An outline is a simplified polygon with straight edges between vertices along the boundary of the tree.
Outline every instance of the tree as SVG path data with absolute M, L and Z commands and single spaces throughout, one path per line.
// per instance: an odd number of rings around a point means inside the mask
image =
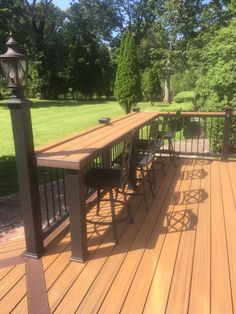
M 236 110 L 236 31 L 235 33 L 236 25 L 236 18 L 231 20 L 228 26 L 216 30 L 204 47 L 200 49 L 201 54 L 198 65 L 197 73 L 198 77 L 196 84 L 197 103 L 200 110 L 207 111 L 222 111 L 225 105 L 231 103 Z M 209 121 L 209 128 L 211 128 L 211 136 L 210 143 L 212 151 L 220 151 L 222 147 L 224 123 L 223 120 L 219 120 L 213 119 L 213 121 Z M 235 141 L 236 127 L 236 122 L 232 120 L 232 124 L 230 132 L 229 141 L 230 149 L 235 150 L 236 145 Z
M 141 39 L 145 38 L 145 37 L 155 18 L 155 9 L 157 5 L 157 1 L 153 0 L 113 0 L 114 6 L 120 19 L 121 27 L 121 32 L 127 29 L 134 34 L 134 37 L 136 44 L 140 44 Z
M 145 49 L 147 51 L 142 55 L 146 56 L 149 55 L 150 64 L 157 64 L 159 71 L 161 80 L 164 80 L 164 97 L 163 101 L 166 103 L 171 103 L 171 93 L 170 84 L 172 75 L 180 70 L 182 70 L 186 63 L 186 51 L 189 40 L 195 37 L 198 32 L 198 28 L 200 24 L 200 15 L 202 7 L 201 0 L 193 0 L 189 1 L 185 0 L 167 0 L 165 1 L 158 1 L 155 10 L 155 15 L 156 17 L 151 29 L 145 39 L 142 40 L 140 47 Z
M 226 26 L 230 20 L 232 16 L 232 12 L 230 12 L 229 7 L 231 3 L 231 1 L 233 5 L 233 1 L 227 0 L 211 0 L 207 2 L 209 3 L 204 4 L 204 5 L 201 18 L 201 30 L 205 31 L 209 31 L 212 27 L 212 29 L 218 29 L 223 26 Z
M 16 30 L 18 40 L 19 39 L 18 34 L 24 29 L 20 26 L 22 25 L 22 18 L 21 18 L 23 14 L 22 7 L 22 1 L 20 0 L 0 0 L 0 47 L 4 47 L 6 42 L 6 39 L 9 35 L 10 31 L 14 31 L 14 35 Z
M 59 94 L 64 93 L 67 88 L 65 73 L 66 57 L 67 53 L 62 31 L 63 29 L 64 21 L 66 16 L 61 10 L 53 5 L 52 0 L 39 0 L 41 1 L 34 0 L 32 1 L 24 0 L 24 13 L 25 27 L 28 31 L 27 37 L 27 52 L 32 61 L 30 67 L 30 82 L 29 87 L 31 91 L 35 90 L 40 94 L 42 98 L 57 98 Z
M 220 110 L 226 102 L 236 103 L 236 31 L 235 33 L 236 25 L 236 18 L 231 20 L 230 25 L 215 31 L 214 35 L 205 46 L 204 48 L 201 48 L 201 58 L 198 64 L 198 76 L 196 89 L 196 93 L 198 96 L 198 100 L 200 107 L 211 111 Z
M 121 21 L 117 14 L 117 10 L 113 0 L 81 0 L 79 1 L 73 1 L 68 13 L 69 13 L 69 18 L 77 27 L 80 32 L 89 33 L 97 42 L 101 42 L 108 41 L 112 40 L 113 32 L 118 30 L 121 26 Z
M 162 91 L 160 82 L 157 68 L 155 67 L 151 68 L 146 68 L 143 73 L 142 76 L 142 90 L 144 97 L 145 100 L 149 100 L 151 103 L 151 105 L 153 105 L 153 101 L 159 99 L 160 99 L 161 93 Z
M 112 29 L 116 28 L 116 21 L 109 15 L 111 8 L 108 7 L 108 1 L 95 1 L 95 7 L 92 7 L 92 1 L 81 1 L 81 2 L 73 4 L 68 12 L 67 19 L 64 29 L 64 39 L 68 48 L 67 63 L 68 82 L 73 94 L 78 93 L 85 98 L 92 97 L 95 95 L 110 95 L 114 72 L 114 68 L 111 61 L 110 52 L 107 46 L 106 40 L 110 38 Z M 97 12 L 96 18 L 95 19 L 92 13 Z M 106 18 L 106 10 L 108 10 Z
M 141 93 L 140 84 L 140 79 L 137 61 L 136 50 L 134 42 L 133 35 L 129 32 L 125 32 L 122 38 L 119 56 L 118 59 L 118 64 L 115 82 L 115 94 L 121 106 L 125 109 L 126 113 L 130 112 L 133 105 L 135 105 L 140 98 Z

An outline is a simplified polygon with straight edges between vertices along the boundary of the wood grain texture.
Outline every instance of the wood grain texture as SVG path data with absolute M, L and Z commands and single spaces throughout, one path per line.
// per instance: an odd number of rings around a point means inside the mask
M 70 254 L 70 237 L 67 233 L 58 242 L 52 243 L 47 247 L 47 253 L 42 259 L 41 276 L 45 281 L 44 292 L 48 299 L 51 313 L 122 313 L 172 313 L 176 314 L 217 313 L 235 313 L 236 299 L 236 162 L 223 162 L 208 160 L 185 159 L 180 161 L 178 168 L 166 161 L 170 166 L 166 177 L 158 173 L 155 199 L 150 197 L 151 208 L 147 214 L 141 195 L 131 199 L 135 220 L 133 225 L 123 223 L 118 225 L 120 240 L 119 245 L 114 245 L 110 229 L 101 225 L 96 231 L 92 225 L 88 225 L 88 246 L 90 254 L 88 261 L 84 264 L 71 262 L 67 259 Z M 0 271 L 0 313 L 28 313 L 27 296 L 35 295 L 34 284 L 27 290 L 25 271 L 25 261 L 22 257 L 24 242 L 21 240 L 0 244 L 0 257 L 2 264 Z M 100 219 L 108 219 L 109 204 L 103 203 Z M 93 218 L 96 208 L 92 208 L 88 215 Z M 5 266 L 12 261 L 15 265 Z
M 201 313 L 204 314 L 210 314 L 210 247 L 210 231 L 211 233 L 210 224 L 210 204 L 209 200 L 210 196 L 210 168 L 211 170 L 210 163 L 205 163 L 202 168 L 201 187 L 207 194 L 207 199 L 199 204 L 198 213 L 198 218 L 195 243 L 194 256 L 192 276 L 190 292 L 189 305 L 189 312 L 195 314 Z
M 220 174 L 219 169 L 219 162 L 214 160 L 211 164 L 211 233 L 211 313 L 233 313 L 232 305 L 231 290 L 229 267 L 228 254 L 228 250 L 227 246 L 225 229 L 224 210 L 222 200 L 223 195 L 222 195 Z
M 99 128 L 97 127 L 81 134 L 58 142 L 46 149 L 41 150 L 37 155 L 37 164 L 40 166 L 56 167 L 70 169 L 80 169 L 91 160 L 100 155 L 100 154 L 120 141 L 130 132 L 134 129 L 137 130 L 147 124 L 158 116 L 158 113 L 146 112 L 141 113 L 131 114 L 123 118 L 113 121 L 107 125 Z

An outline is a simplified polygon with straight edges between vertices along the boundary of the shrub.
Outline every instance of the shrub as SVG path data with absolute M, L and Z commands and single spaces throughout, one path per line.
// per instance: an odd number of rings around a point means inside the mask
M 214 36 L 209 40 L 201 51 L 202 61 L 199 67 L 198 79 L 196 83 L 196 92 L 198 104 L 202 110 L 213 111 L 222 111 L 226 103 L 231 103 L 234 107 L 234 111 L 236 108 L 236 35 L 235 29 L 236 25 L 236 18 L 233 18 L 227 27 L 223 27 L 215 32 Z M 208 135 L 211 136 L 211 150 L 215 152 L 221 152 L 223 137 L 223 129 L 224 125 L 223 118 L 220 122 L 216 120 L 208 122 L 208 130 L 211 128 L 211 134 L 208 132 Z M 236 148 L 235 141 L 235 123 L 234 121 L 232 128 L 229 141 L 231 152 Z
M 192 102 L 194 105 L 195 101 L 195 95 L 194 91 L 184 91 L 186 92 L 181 92 L 176 95 L 175 98 L 175 102 L 177 103 L 181 103 Z
M 176 95 L 181 92 L 186 91 L 194 90 L 196 81 L 197 78 L 195 72 L 193 71 L 186 70 L 185 72 L 173 74 L 171 77 L 172 94 L 175 95 Z
M 213 119 L 213 121 L 209 118 L 207 122 L 207 125 L 208 137 L 210 141 L 210 147 L 213 153 L 221 153 L 222 149 L 224 132 L 224 118 L 217 119 Z M 229 153 L 235 153 L 236 149 L 236 119 L 232 117 L 231 131 L 230 129 L 229 140 Z
M 185 121 L 183 131 L 183 135 L 185 138 L 189 138 L 200 137 L 201 133 L 201 126 L 199 122 L 200 121 L 194 121 L 193 119 L 189 118 L 185 118 Z

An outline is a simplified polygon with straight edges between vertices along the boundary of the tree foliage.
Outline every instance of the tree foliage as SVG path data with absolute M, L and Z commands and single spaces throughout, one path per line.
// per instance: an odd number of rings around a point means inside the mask
M 140 97 L 141 90 L 140 89 L 140 78 L 138 68 L 136 53 L 136 48 L 134 42 L 133 35 L 129 32 L 125 32 L 122 38 L 119 56 L 118 59 L 118 63 L 116 76 L 115 83 L 115 95 L 120 103 L 124 108 L 127 114 L 131 111 L 132 106 L 136 104 Z
M 144 100 L 147 100 L 151 102 L 152 105 L 154 101 L 160 100 L 161 96 L 162 88 L 161 90 L 161 85 L 157 68 L 155 67 L 151 68 L 146 68 L 143 73 L 142 76 L 142 90 L 144 98 Z
M 115 76 L 116 67 L 122 35 L 128 32 L 133 34 L 132 45 L 136 47 L 139 66 L 142 77 L 142 94 L 147 98 L 152 98 L 154 94 L 154 81 L 160 82 L 165 95 L 164 100 L 170 102 L 172 96 L 179 92 L 191 90 L 196 86 L 198 93 L 200 106 L 204 103 L 210 108 L 210 103 L 221 103 L 227 100 L 233 101 L 234 79 L 232 72 L 234 56 L 233 48 L 228 47 L 234 44 L 228 40 L 234 40 L 233 28 L 235 24 L 236 4 L 235 0 L 159 0 L 73 0 L 68 10 L 64 12 L 55 6 L 52 0 L 0 0 L 0 49 L 4 53 L 4 45 L 11 29 L 22 49 L 30 58 L 28 92 L 30 96 L 38 96 L 44 98 L 54 98 L 71 96 L 88 98 L 103 95 L 112 96 L 115 82 L 119 77 L 120 65 L 116 68 L 119 70 Z M 134 98 L 129 95 L 129 102 L 135 103 L 139 97 L 139 91 Z M 129 79 L 130 90 L 135 89 L 133 81 Z M 138 81 L 139 74 L 135 69 L 135 77 Z M 153 73 L 151 69 L 156 69 L 156 78 Z
M 234 18 L 229 25 L 216 31 L 214 35 L 205 46 L 205 47 L 201 49 L 201 55 L 200 64 L 198 64 L 198 77 L 196 85 L 196 90 L 198 97 L 198 101 L 201 108 L 211 110 L 222 109 L 224 104 L 228 103 L 228 102 L 236 104 L 236 31 L 235 33 L 236 25 L 236 19 Z

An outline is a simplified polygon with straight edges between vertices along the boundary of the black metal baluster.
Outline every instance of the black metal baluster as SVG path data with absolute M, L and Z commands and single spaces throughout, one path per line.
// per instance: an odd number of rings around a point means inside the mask
M 193 135 L 191 135 L 191 155 L 193 151 Z M 194 118 L 191 118 L 191 122 L 195 122 Z M 192 125 L 195 123 L 191 124 Z
M 220 123 L 220 119 L 218 116 L 217 121 L 217 131 L 216 133 L 219 137 Z M 222 143 L 221 146 L 222 148 Z M 218 139 L 219 141 L 219 138 Z M 216 139 L 215 138 L 215 140 L 216 140 Z
M 203 155 L 205 155 L 205 145 L 206 131 L 206 117 L 203 117 Z
M 179 139 L 179 153 L 181 153 L 182 149 L 182 132 L 184 124 L 184 117 L 181 117 L 182 121 L 181 122 L 180 134 Z
M 197 154 L 199 154 L 199 144 L 200 132 L 200 124 L 201 120 L 200 122 L 200 117 L 198 117 L 198 127 L 199 129 L 197 129 L 197 134 L 198 132 L 197 139 Z
M 67 209 L 67 203 L 66 194 L 65 179 L 65 172 L 63 168 L 62 173 L 62 179 L 63 189 L 64 203 L 64 210 L 65 212 L 69 211 Z
M 211 149 L 212 145 L 212 133 L 213 119 L 215 118 L 211 117 L 210 128 L 210 132 L 209 147 L 209 155 L 212 155 Z
M 48 174 L 48 172 L 44 171 L 43 172 L 43 183 L 44 191 L 45 205 L 46 217 L 47 225 L 48 229 L 50 227 L 49 212 L 48 200 L 47 187 L 47 182 L 46 177 Z
M 56 218 L 55 205 L 54 192 L 54 188 L 53 183 L 54 185 L 53 179 L 54 181 L 53 174 L 53 169 L 50 168 L 49 175 L 50 173 L 50 181 L 51 193 L 52 207 L 53 221 L 56 222 Z
M 56 169 L 56 180 L 57 192 L 58 202 L 59 216 L 62 217 L 61 201 L 61 196 L 59 182 L 60 176 L 58 174 L 58 169 Z
M 187 151 L 187 144 L 188 138 L 188 134 L 186 131 L 185 142 L 185 154 Z M 187 123 L 186 124 L 186 119 L 187 119 L 189 118 L 185 118 L 184 121 L 184 129 L 186 127 Z

